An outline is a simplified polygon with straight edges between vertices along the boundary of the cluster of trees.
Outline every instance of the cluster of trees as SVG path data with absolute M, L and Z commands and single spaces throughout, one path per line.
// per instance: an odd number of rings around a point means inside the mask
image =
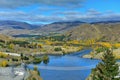
M 26 46 L 26 47 L 34 49 L 37 48 L 42 48 L 42 44 L 35 43 L 31 43 Z
M 107 51 L 106 49 L 102 59 L 102 63 L 101 61 L 96 67 L 96 68 L 93 69 L 92 72 L 92 73 L 89 79 L 87 80 L 91 79 L 89 80 L 120 80 L 120 78 L 117 77 L 119 73 L 119 67 L 117 63 L 116 65 L 116 60 L 114 56 L 113 55 L 112 50 L 107 49 Z
M 109 48 L 103 47 L 98 47 L 95 51 L 98 53 L 103 52 Z
M 66 37 L 65 35 L 58 35 L 54 36 L 48 37 L 54 41 L 64 41 Z
M 28 57 L 24 55 L 23 54 L 22 52 L 20 55 L 21 57 L 22 62 L 24 60 L 29 60 L 29 57 Z
M 107 48 L 111 48 L 112 46 L 112 44 L 108 42 L 97 42 L 96 44 L 100 46 L 107 47 Z
M 120 43 L 115 43 L 103 42 L 98 42 L 95 44 L 97 44 L 94 48 L 94 49 L 97 53 L 104 52 L 107 48 L 111 48 L 115 49 L 120 48 Z
M 46 64 L 50 63 L 49 62 L 49 58 L 48 55 L 47 55 L 43 56 L 42 60 L 43 58 L 43 63 Z
M 19 45 L 21 47 L 26 47 L 26 45 L 31 44 L 29 42 L 20 40 L 14 40 L 7 42 L 7 45 L 13 44 L 14 45 Z
M 34 58 L 34 59 L 33 63 L 36 64 L 37 64 L 42 62 L 42 58 Z
M 18 61 L 20 60 L 16 58 L 12 58 L 12 61 Z
M 113 44 L 113 47 L 116 48 L 120 48 L 120 43 L 117 43 Z
M 34 59 L 33 63 L 36 64 L 43 62 L 44 64 L 48 64 L 49 62 L 49 57 L 46 55 L 42 56 L 44 57 L 40 57 L 36 58 L 38 57 L 34 58 Z
M 65 41 L 66 36 L 64 35 L 50 35 L 52 36 L 48 36 L 40 37 L 40 40 L 44 40 L 55 41 Z
M 2 52 L 0 52 L 0 58 L 7 58 L 8 56 L 8 55 Z
M 57 47 L 53 49 L 55 50 L 53 51 L 62 51 L 61 47 Z
M 6 47 L 9 49 L 13 49 L 17 46 L 16 45 L 20 47 L 27 48 L 35 49 L 38 48 L 42 48 L 42 44 L 35 43 L 31 43 L 26 41 L 11 41 L 7 43 Z

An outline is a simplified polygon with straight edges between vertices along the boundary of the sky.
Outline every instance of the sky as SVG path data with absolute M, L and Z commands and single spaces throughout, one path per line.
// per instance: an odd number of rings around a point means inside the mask
M 0 20 L 9 20 L 20 21 L 27 22 L 33 24 L 45 24 L 54 22 L 69 21 L 82 21 L 86 22 L 103 21 L 120 20 L 120 0 L 0 0 Z

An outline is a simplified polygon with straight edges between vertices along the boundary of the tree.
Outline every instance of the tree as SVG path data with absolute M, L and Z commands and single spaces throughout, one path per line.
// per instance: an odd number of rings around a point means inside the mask
M 49 62 L 49 57 L 46 55 L 44 55 L 43 58 L 43 62 L 44 64 L 48 64 Z
M 62 51 L 61 47 L 57 47 L 53 50 L 56 51 Z
M 118 70 L 119 72 L 119 67 L 117 63 L 116 65 L 116 61 L 114 56 L 113 55 L 111 50 L 107 49 L 104 54 L 102 60 L 102 62 L 101 62 L 97 65 L 95 69 L 92 70 L 92 76 L 91 74 L 92 80 L 119 80 L 119 79 L 115 77 L 119 74 Z
M 23 57 L 24 57 L 22 52 L 20 55 L 22 61 L 23 61 Z
M 34 59 L 33 63 L 36 64 L 43 62 L 42 61 L 42 59 L 40 58 L 34 58 Z
M 40 77 L 40 71 L 39 71 L 37 66 L 34 66 L 34 72 L 35 70 Z
M 8 66 L 8 62 L 5 60 L 1 62 L 0 61 L 1 64 L 0 65 L 3 67 L 7 67 Z
M 14 49 L 14 47 L 15 45 L 11 43 L 9 46 L 10 49 Z

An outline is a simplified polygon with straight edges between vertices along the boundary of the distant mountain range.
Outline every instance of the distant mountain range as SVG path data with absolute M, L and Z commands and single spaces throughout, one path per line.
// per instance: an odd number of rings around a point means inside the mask
M 75 39 L 79 40 L 88 39 L 94 39 L 98 38 L 103 41 L 116 41 L 120 42 L 120 21 L 106 21 L 96 22 L 88 23 L 79 21 L 63 22 L 55 22 L 50 24 L 42 25 L 34 25 L 24 22 L 15 21 L 11 21 L 7 20 L 8 21 L 0 21 L 0 34 L 10 35 L 14 35 L 29 34 L 27 35 L 32 34 L 40 34 L 53 32 L 58 33 L 62 33 L 68 36 L 68 39 L 72 40 Z
M 0 32 L 1 34 L 12 35 L 17 34 L 15 35 L 24 34 L 30 34 L 32 31 L 33 30 L 41 26 L 39 25 L 34 25 L 24 22 L 17 21 L 3 20 L 5 21 L 0 21 Z
M 11 21 L 8 20 L 4 21 L 0 21 L 0 27 L 8 28 L 19 29 L 30 29 L 28 30 L 33 29 L 34 29 L 38 27 L 39 26 L 32 25 L 28 23 L 24 22 L 16 21 Z
M 101 24 L 99 23 L 104 24 L 109 24 L 120 23 L 120 21 L 116 21 L 115 20 L 111 21 L 105 21 L 93 22 L 89 23 L 92 24 Z
M 67 22 L 55 22 L 50 24 L 42 25 L 35 25 L 24 22 L 16 21 L 11 21 L 7 20 L 5 21 L 0 21 L 0 33 L 7 34 L 8 35 L 12 35 L 17 34 L 15 35 L 24 34 L 29 34 L 34 33 L 32 34 L 36 33 L 35 34 L 43 33 L 58 32 L 56 33 L 67 31 L 65 30 L 69 30 L 73 28 L 74 27 L 76 27 L 80 25 L 86 23 L 84 22 L 79 21 Z
M 56 22 L 49 24 L 47 24 L 41 27 L 36 30 L 38 32 L 46 32 L 44 33 L 53 32 L 62 32 L 72 29 L 74 27 L 80 26 L 81 24 L 85 24 L 85 22 L 77 21 L 73 21 L 69 22 Z

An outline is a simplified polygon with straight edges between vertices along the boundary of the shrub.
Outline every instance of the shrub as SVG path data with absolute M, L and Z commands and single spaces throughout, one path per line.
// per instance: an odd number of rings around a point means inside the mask
M 7 58 L 8 55 L 4 53 L 0 52 L 0 58 Z
M 37 71 L 37 74 L 40 75 L 40 73 L 37 66 L 34 66 L 34 71 Z
M 42 59 L 40 58 L 35 58 L 33 62 L 35 64 L 41 63 L 42 61 Z
M 43 62 L 44 64 L 48 64 L 49 62 L 49 58 L 46 54 L 44 57 L 43 55 Z
M 96 50 L 97 53 L 103 52 L 108 49 L 104 47 L 101 47 L 97 49 Z
M 7 67 L 8 66 L 8 62 L 5 60 L 1 62 L 0 63 L 1 63 L 0 66 L 3 67 Z
M 29 60 L 29 58 L 25 56 L 24 55 L 23 60 Z
M 32 80 L 36 80 L 37 79 L 33 77 Z
M 12 58 L 12 61 L 18 61 L 18 59 L 14 58 Z
M 55 51 L 62 51 L 61 47 L 58 47 L 53 50 Z

